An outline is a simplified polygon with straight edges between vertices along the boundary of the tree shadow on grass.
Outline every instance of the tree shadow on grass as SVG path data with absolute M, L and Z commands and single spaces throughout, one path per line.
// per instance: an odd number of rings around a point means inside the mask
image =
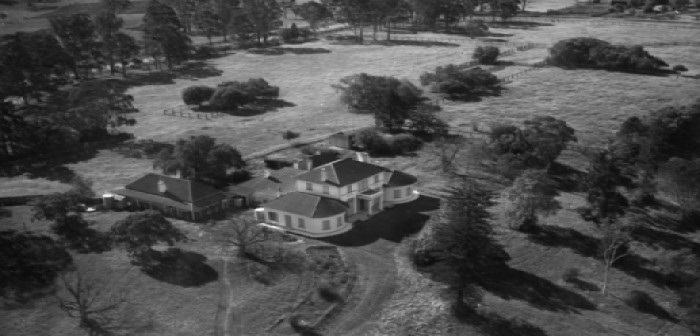
M 551 177 L 555 184 L 557 189 L 566 192 L 571 192 L 580 191 L 582 182 L 585 176 L 584 172 L 570 166 L 555 161 L 550 167 L 548 171 L 549 176 Z
M 252 48 L 247 50 L 248 53 L 262 55 L 272 56 L 276 56 L 283 55 L 288 53 L 295 54 L 322 54 L 331 53 L 331 50 L 323 48 L 288 48 L 276 47 L 274 48 Z
M 218 69 L 214 66 L 206 62 L 202 61 L 195 61 L 193 62 L 189 62 L 179 68 L 174 70 L 174 72 L 178 78 L 194 79 L 198 79 L 221 76 L 223 73 L 223 71 Z
M 553 26 L 553 24 L 549 23 L 532 22 L 524 21 L 508 21 L 502 22 L 504 21 L 498 22 L 488 22 L 487 25 L 500 28 L 530 30 L 538 27 L 547 26 Z
M 522 336 L 546 336 L 547 334 L 544 330 L 521 319 L 506 318 L 490 312 L 482 312 L 465 305 L 460 305 L 452 308 L 455 316 L 460 322 L 469 324 L 478 328 L 481 333 L 488 336 L 509 336 L 513 335 Z
M 596 292 L 600 291 L 600 288 L 596 285 L 592 283 L 576 278 L 575 279 L 571 279 L 567 281 L 567 282 L 571 284 L 578 289 L 584 291 L 592 292 Z
M 660 319 L 675 323 L 680 321 L 670 313 L 664 308 L 658 304 L 655 300 L 646 293 L 638 290 L 633 290 L 628 297 L 624 300 L 627 305 L 631 307 L 640 312 L 652 315 Z
M 548 280 L 527 272 L 513 268 L 507 267 L 492 273 L 479 280 L 479 285 L 484 289 L 504 299 L 517 299 L 527 302 L 540 309 L 562 312 L 577 312 L 580 310 L 595 310 L 596 306 L 583 296 L 555 284 Z
M 223 112 L 230 115 L 239 116 L 254 116 L 262 114 L 269 112 L 274 112 L 281 108 L 292 107 L 296 106 L 295 104 L 281 99 L 258 99 L 256 102 L 243 106 L 234 111 Z
M 596 238 L 585 235 L 575 230 L 556 226 L 538 225 L 537 229 L 528 238 L 534 242 L 546 246 L 568 248 L 583 256 L 594 258 L 600 260 L 601 256 L 599 252 L 600 241 Z M 678 288 L 681 284 L 671 276 L 649 268 L 646 268 L 654 264 L 649 260 L 636 254 L 628 254 L 615 263 L 613 267 L 628 274 L 629 275 L 638 279 L 643 279 L 651 282 L 655 285 L 661 287 Z
M 688 249 L 700 257 L 700 244 L 688 239 L 687 238 L 677 234 L 642 226 L 634 230 L 632 234 L 634 239 L 647 245 L 668 250 L 677 250 Z
M 100 253 L 109 251 L 113 248 L 112 240 L 109 234 L 95 230 L 91 228 L 87 228 L 82 231 L 77 238 L 65 239 L 68 247 L 69 248 L 81 254 L 96 253 Z
M 435 41 L 421 41 L 407 40 L 403 40 L 399 37 L 388 41 L 374 41 L 370 43 L 374 45 L 391 46 L 408 46 L 431 47 L 458 47 L 461 45 L 454 43 Z
M 153 250 L 148 252 L 149 265 L 143 268 L 144 273 L 157 280 L 184 287 L 198 287 L 218 279 L 218 272 L 206 263 L 206 257 L 198 253 L 187 251 L 177 248 L 170 248 L 165 251 L 157 251 Z
M 127 78 L 123 79 L 123 82 L 126 87 L 135 87 L 149 85 L 162 85 L 175 84 L 174 79 L 177 77 L 175 73 L 167 71 L 154 71 L 152 72 L 132 72 L 128 74 Z

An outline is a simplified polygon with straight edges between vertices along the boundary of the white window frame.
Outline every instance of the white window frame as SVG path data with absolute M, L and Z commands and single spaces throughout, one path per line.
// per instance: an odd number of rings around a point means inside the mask
M 268 211 L 267 214 L 268 221 L 276 223 L 279 223 L 279 217 L 277 212 L 272 211 Z M 272 219 L 273 215 L 272 217 L 273 214 L 276 219 Z
M 305 224 L 305 220 L 303 218 L 299 217 L 298 220 L 298 228 L 306 229 Z
M 401 189 L 394 189 L 393 197 L 396 199 L 399 198 L 401 198 Z
M 306 190 L 309 191 L 313 191 L 313 184 L 309 182 L 306 182 Z
M 331 226 L 330 222 L 332 221 L 328 220 L 323 220 L 322 223 L 322 230 L 326 231 L 331 229 L 330 225 Z
M 323 194 L 331 195 L 330 194 L 330 187 L 327 185 L 323 185 Z
M 341 227 L 343 224 L 343 218 L 341 217 L 337 217 L 337 227 Z

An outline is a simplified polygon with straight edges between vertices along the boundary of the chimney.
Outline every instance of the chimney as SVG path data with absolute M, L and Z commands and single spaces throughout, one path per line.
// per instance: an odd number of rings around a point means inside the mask
M 364 153 L 360 152 L 356 152 L 356 160 L 360 162 L 364 162 L 365 160 Z
M 327 169 L 326 167 L 323 167 L 320 169 L 321 173 L 321 180 L 325 182 L 328 178 Z
M 264 178 L 270 178 L 271 174 L 270 170 L 268 169 L 264 169 L 263 174 Z
M 282 196 L 282 190 L 283 189 L 279 188 L 276 195 L 278 199 L 279 198 Z
M 162 180 L 159 180 L 157 184 L 158 191 L 159 193 L 163 193 L 167 192 L 167 187 L 166 183 Z
M 178 178 L 182 178 L 181 170 L 179 169 L 178 168 L 175 172 L 174 177 Z

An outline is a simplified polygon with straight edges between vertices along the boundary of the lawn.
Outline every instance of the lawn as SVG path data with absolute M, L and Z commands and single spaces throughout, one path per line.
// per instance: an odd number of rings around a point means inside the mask
M 215 330 L 220 290 L 220 285 L 217 279 L 209 279 L 207 283 L 199 286 L 185 287 L 156 279 L 146 275 L 137 267 L 131 265 L 126 253 L 121 248 L 99 254 L 80 254 L 72 253 L 76 267 L 101 286 L 107 289 L 107 293 L 126 292 L 128 303 L 114 315 L 115 321 L 111 326 L 116 334 L 141 335 L 213 335 Z M 36 335 L 47 334 L 61 336 L 85 334 L 77 326 L 77 320 L 69 318 L 57 305 L 54 298 L 50 295 L 34 301 L 30 304 L 12 309 L 4 309 L 0 325 L 3 335 Z M 183 230 L 191 241 L 184 243 L 178 243 L 176 247 L 202 254 L 209 259 L 205 262 L 218 273 L 221 265 L 221 244 L 213 244 L 208 236 L 200 237 L 197 226 L 184 222 L 173 221 L 174 225 Z M 49 222 L 30 220 L 31 213 L 29 207 L 11 207 L 13 218 L 0 219 L 0 230 L 11 229 L 25 229 L 48 234 Z M 125 212 L 87 213 L 85 219 L 95 221 L 93 228 L 104 232 L 117 220 L 129 214 Z M 58 295 L 65 294 L 59 290 Z

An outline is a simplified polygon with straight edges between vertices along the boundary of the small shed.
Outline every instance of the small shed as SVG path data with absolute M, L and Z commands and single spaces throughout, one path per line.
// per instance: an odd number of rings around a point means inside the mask
M 329 139 L 329 144 L 336 147 L 350 149 L 354 147 L 356 143 L 356 134 L 347 134 L 343 132 L 339 132 L 332 135 Z

